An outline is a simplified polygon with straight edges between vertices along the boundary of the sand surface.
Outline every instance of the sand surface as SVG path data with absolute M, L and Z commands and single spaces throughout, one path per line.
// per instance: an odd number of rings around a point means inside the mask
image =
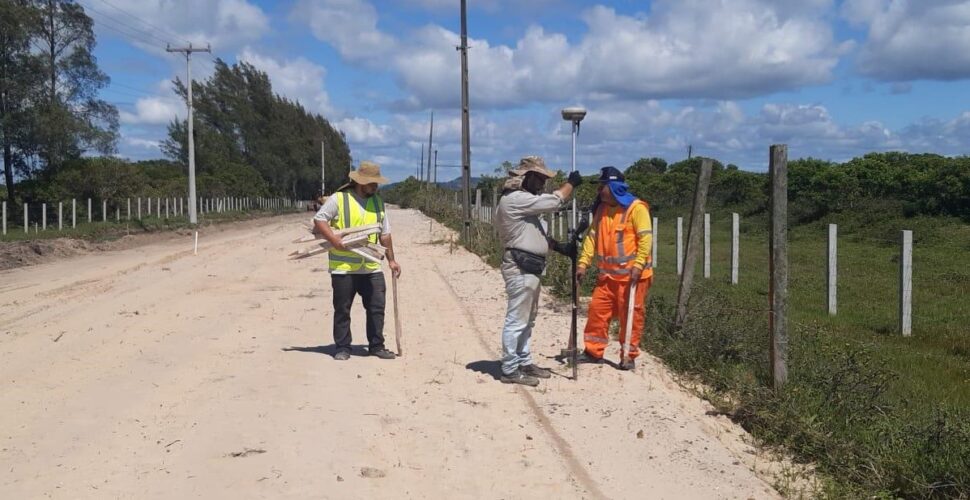
M 333 361 L 331 287 L 324 256 L 287 262 L 293 239 L 304 233 L 305 214 L 263 219 L 201 236 L 197 257 L 186 237 L 0 272 L 0 498 L 637 498 L 774 498 L 779 496 L 755 470 L 765 469 L 742 430 L 676 384 L 660 362 L 644 355 L 636 372 L 621 372 L 610 366 L 582 366 L 578 382 L 556 375 L 535 389 L 500 384 L 497 358 L 505 298 L 502 277 L 473 254 L 431 241 L 445 239 L 451 232 L 412 210 L 391 210 L 395 244 L 403 272 L 399 285 L 405 356 L 392 362 L 364 356 L 363 313 L 357 301 L 352 325 L 357 355 L 344 362 Z M 553 359 L 568 339 L 568 308 L 544 294 L 532 349 L 539 364 L 569 373 Z M 393 310 L 389 293 L 385 336 L 394 349 Z

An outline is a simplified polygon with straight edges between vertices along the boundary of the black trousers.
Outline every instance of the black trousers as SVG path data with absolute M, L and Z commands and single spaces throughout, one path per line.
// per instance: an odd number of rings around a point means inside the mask
M 383 332 L 385 309 L 386 283 L 382 272 L 367 274 L 332 274 L 333 301 L 334 311 L 333 334 L 336 350 L 350 350 L 352 338 L 350 326 L 351 322 L 351 309 L 355 295 L 360 295 L 366 312 L 366 333 L 370 352 L 378 351 L 385 348 Z

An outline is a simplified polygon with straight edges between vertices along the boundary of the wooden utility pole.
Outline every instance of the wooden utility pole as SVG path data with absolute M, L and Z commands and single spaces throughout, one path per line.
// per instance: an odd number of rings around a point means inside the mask
M 461 55 L 461 105 L 462 109 L 461 116 L 462 166 L 463 210 L 463 218 L 464 236 L 467 240 L 470 235 L 471 218 L 470 205 L 470 136 L 469 113 L 468 70 L 467 54 L 468 50 L 467 39 L 467 0 L 461 0 L 460 8 L 461 12 L 461 44 L 458 48 Z
M 700 241 L 706 204 L 706 200 L 712 169 L 712 159 L 704 158 L 701 163 L 700 171 L 698 173 L 693 206 L 688 232 L 686 258 L 678 292 L 676 314 L 674 322 L 674 328 L 679 330 L 683 326 L 686 316 Z
M 771 191 L 770 211 L 769 272 L 770 279 L 769 288 L 770 311 L 769 316 L 769 325 L 771 336 L 770 360 L 775 389 L 781 388 L 787 380 L 788 370 L 787 363 L 788 341 L 787 318 L 788 276 L 787 241 L 787 145 L 771 145 L 770 150 L 770 162 L 769 171 Z

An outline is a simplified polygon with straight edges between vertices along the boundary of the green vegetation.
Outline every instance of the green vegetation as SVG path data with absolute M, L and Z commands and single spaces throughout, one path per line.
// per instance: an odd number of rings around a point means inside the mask
M 682 215 L 688 223 L 698 159 L 669 166 L 661 159 L 640 160 L 626 171 L 633 190 L 648 200 L 660 221 L 658 259 L 643 345 L 691 382 L 700 382 L 703 395 L 769 447 L 778 446 L 800 461 L 813 463 L 823 481 L 821 495 L 833 498 L 965 498 L 970 496 L 970 342 L 969 321 L 970 271 L 964 262 L 970 247 L 970 227 L 966 223 L 970 198 L 970 159 L 890 153 L 866 155 L 841 165 L 809 159 L 790 162 L 790 380 L 782 391 L 771 390 L 768 356 L 766 176 L 718 165 L 713 177 L 708 210 L 712 215 L 712 277 L 704 280 L 699 262 L 687 323 L 679 332 L 671 327 L 678 281 L 675 271 L 674 219 Z M 389 202 L 419 208 L 453 228 L 461 228 L 461 215 L 451 191 L 429 190 L 412 178 L 384 194 Z M 898 335 L 898 242 L 901 229 L 914 230 L 913 338 Z M 825 303 L 826 226 L 839 223 L 839 315 L 829 317 Z M 475 222 L 465 246 L 496 264 L 502 248 L 489 225 Z M 729 284 L 730 212 L 741 213 L 740 284 Z M 554 255 L 544 280 L 556 294 L 569 297 L 569 260 Z M 585 183 L 579 191 L 581 203 L 592 200 L 594 185 Z M 584 284 L 583 293 L 589 294 L 592 276 Z

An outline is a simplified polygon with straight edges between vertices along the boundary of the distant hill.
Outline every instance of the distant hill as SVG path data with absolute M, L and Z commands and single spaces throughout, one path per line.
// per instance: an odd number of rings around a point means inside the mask
M 461 177 L 459 177 L 447 182 L 438 182 L 437 185 L 443 189 L 452 190 L 460 190 L 462 185 L 462 181 Z M 470 177 L 470 184 L 473 189 L 482 178 L 480 177 Z M 392 189 L 401 183 L 397 182 L 381 186 L 381 189 Z

